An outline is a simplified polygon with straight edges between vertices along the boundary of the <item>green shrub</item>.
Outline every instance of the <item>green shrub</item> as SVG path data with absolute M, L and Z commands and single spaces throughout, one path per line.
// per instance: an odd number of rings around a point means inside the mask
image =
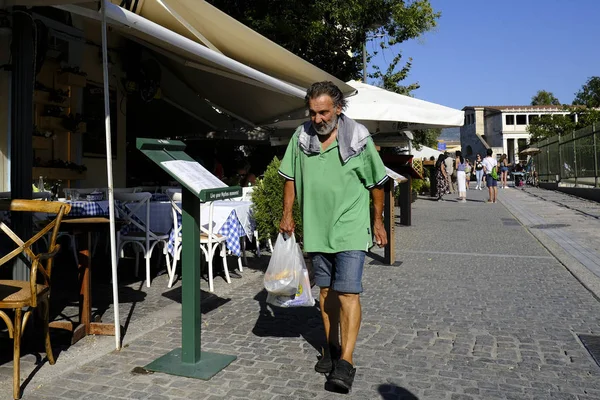
M 419 193 L 428 194 L 430 193 L 430 181 L 428 180 L 424 180 L 421 188 L 421 192 Z
M 419 179 L 412 179 L 411 183 L 412 185 L 412 191 L 414 192 L 421 193 L 422 188 L 423 184 L 423 180 Z
M 283 195 L 284 179 L 277 173 L 281 163 L 277 157 L 274 157 L 264 173 L 264 178 L 258 181 L 252 193 L 253 208 L 253 212 L 259 234 L 263 238 L 266 236 L 275 240 L 279 232 L 279 226 L 283 211 Z M 302 240 L 302 220 L 299 206 L 297 201 L 295 201 L 293 210 L 294 220 L 296 225 L 295 232 L 298 241 Z

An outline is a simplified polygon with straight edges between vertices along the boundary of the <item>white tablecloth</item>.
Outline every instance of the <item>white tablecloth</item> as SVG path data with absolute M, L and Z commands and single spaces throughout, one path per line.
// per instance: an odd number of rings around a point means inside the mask
M 233 211 L 235 211 L 238 219 L 244 230 L 247 237 L 251 240 L 254 231 L 251 210 L 252 202 L 248 201 L 215 201 L 213 209 L 213 221 L 214 225 L 213 230 L 218 233 Z M 171 206 L 171 202 L 150 202 L 150 224 L 152 232 L 169 232 L 173 226 Z M 208 226 L 209 210 L 209 206 L 201 206 L 201 222 L 203 226 Z M 143 209 L 136 211 L 136 216 L 142 220 L 145 218 Z
M 229 217 L 232 211 L 235 211 L 238 219 L 244 230 L 247 237 L 252 240 L 253 230 L 254 232 L 251 207 L 253 202 L 249 201 L 232 201 L 224 200 L 222 201 L 214 201 L 213 211 L 214 231 L 218 232 Z M 201 221 L 204 226 L 209 217 L 209 206 L 201 206 Z

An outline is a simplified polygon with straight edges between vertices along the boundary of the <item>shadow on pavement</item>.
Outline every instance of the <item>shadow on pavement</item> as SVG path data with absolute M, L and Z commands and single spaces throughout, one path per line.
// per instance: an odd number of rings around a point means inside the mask
M 228 298 L 222 298 L 214 294 L 201 289 L 200 294 L 201 313 L 206 314 L 227 303 L 232 300 Z M 163 296 L 181 304 L 182 302 L 182 287 L 178 285 L 178 287 L 163 293 Z
M 302 337 L 314 348 L 320 351 L 321 347 L 325 342 L 325 335 L 318 305 L 318 300 L 315 306 L 311 307 L 306 307 L 284 308 L 272 306 L 266 302 L 267 294 L 267 290 L 262 290 L 253 298 L 260 304 L 260 313 L 253 329 L 252 333 L 260 337 Z
M 378 391 L 383 400 L 418 400 L 418 398 L 408 390 L 393 384 L 382 384 L 378 386 Z

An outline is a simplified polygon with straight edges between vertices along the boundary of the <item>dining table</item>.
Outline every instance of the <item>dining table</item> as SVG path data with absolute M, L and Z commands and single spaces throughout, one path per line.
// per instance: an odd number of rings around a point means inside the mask
M 225 237 L 228 250 L 235 256 L 244 256 L 243 249 L 243 245 L 240 239 L 246 237 L 252 241 L 255 223 L 252 214 L 252 201 L 239 201 L 223 200 L 213 202 L 213 216 L 212 221 L 213 227 L 213 231 Z M 209 207 L 201 207 L 200 221 L 204 228 L 209 228 Z M 175 233 L 171 229 L 168 245 L 169 252 L 173 255 L 175 239 Z M 181 223 L 181 214 L 177 213 L 178 222 Z M 243 261 L 246 265 L 246 260 Z
M 102 323 L 99 317 L 92 319 L 92 312 L 92 233 L 105 233 L 109 231 L 110 227 L 110 221 L 108 217 L 101 216 L 91 217 L 76 217 L 70 216 L 63 218 L 60 229 L 65 232 L 83 237 L 79 250 L 78 259 L 79 305 L 79 321 L 53 321 L 49 324 L 51 328 L 63 329 L 72 332 L 71 343 L 74 344 L 83 338 L 88 335 L 115 335 L 115 328 L 113 323 Z M 124 223 L 123 219 L 115 222 L 117 229 L 120 229 Z

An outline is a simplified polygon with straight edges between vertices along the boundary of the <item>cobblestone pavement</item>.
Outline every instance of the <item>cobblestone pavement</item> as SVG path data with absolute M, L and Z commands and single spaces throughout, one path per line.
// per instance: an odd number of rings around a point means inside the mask
M 366 265 L 364 274 L 363 323 L 355 356 L 358 371 L 351 395 L 335 394 L 324 390 L 325 376 L 314 372 L 313 368 L 323 333 L 317 308 L 281 310 L 266 306 L 261 279 L 249 279 L 222 297 L 228 300 L 203 316 L 202 350 L 236 355 L 238 359 L 208 382 L 160 374 L 136 374 L 131 372 L 180 345 L 181 320 L 177 317 L 131 341 L 121 352 L 111 351 L 79 368 L 45 380 L 36 374 L 26 388 L 24 399 L 328 399 L 333 398 L 370 399 L 600 399 L 600 369 L 579 342 L 577 334 L 598 334 L 600 305 L 594 296 L 536 240 L 503 204 L 485 204 L 485 191 L 468 191 L 469 201 L 464 205 L 450 198 L 442 203 L 419 198 L 413 205 L 412 227 L 396 226 L 399 266 Z M 4 385 L 0 397 L 10 395 L 10 385 Z M 499 199 L 507 202 L 510 194 L 502 192 Z M 510 203 L 518 209 L 520 197 Z M 41 370 L 60 367 L 43 364 Z M 12 368 L 9 361 L 0 368 Z

